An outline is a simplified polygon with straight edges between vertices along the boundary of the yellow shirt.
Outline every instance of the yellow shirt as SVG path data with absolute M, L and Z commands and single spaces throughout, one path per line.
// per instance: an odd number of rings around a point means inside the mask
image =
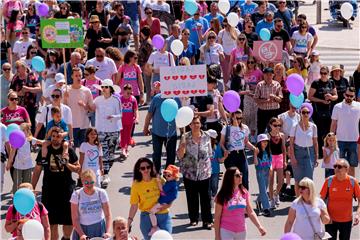
M 300 74 L 295 68 L 290 68 L 292 69 L 289 69 L 286 73 L 288 77 L 290 74 L 296 73 L 302 76 L 304 80 L 307 79 L 308 75 L 308 73 L 307 69 L 303 69 Z
M 152 178 L 152 180 L 148 182 L 143 181 L 139 182 L 138 181 L 134 181 L 131 188 L 130 200 L 130 204 L 138 204 L 140 211 L 145 212 L 143 211 L 149 212 L 153 206 L 157 203 L 160 196 L 160 191 L 158 187 L 157 180 L 156 178 Z M 158 213 L 168 213 L 169 211 L 170 210 L 166 209 Z

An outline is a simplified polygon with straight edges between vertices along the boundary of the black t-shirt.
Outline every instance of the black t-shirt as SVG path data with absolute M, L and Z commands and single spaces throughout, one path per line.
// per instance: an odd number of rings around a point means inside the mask
M 254 26 L 256 26 L 258 22 L 264 19 L 265 14 L 261 14 L 258 12 L 256 12 L 251 15 L 251 19 L 253 22 Z
M 247 38 L 248 44 L 251 49 L 253 49 L 253 43 L 254 41 L 258 41 L 259 39 L 259 37 L 257 33 L 253 32 L 249 33 L 249 34 L 244 31 L 241 33 L 245 34 L 246 38 Z
M 333 78 L 329 78 L 334 82 L 337 92 L 338 96 L 338 99 L 332 103 L 335 105 L 337 103 L 342 102 L 344 99 L 344 93 L 345 93 L 347 88 L 349 87 L 349 83 L 347 79 L 342 77 L 341 76 L 340 80 L 334 80 Z
M 42 164 L 42 156 L 40 151 L 36 159 L 36 165 L 42 165 L 44 171 L 43 182 L 43 189 L 51 191 L 52 190 L 56 191 L 56 187 L 60 184 L 65 185 L 65 188 L 69 188 L 71 191 L 76 182 L 72 178 L 72 173 L 66 166 L 59 164 L 59 160 L 62 158 L 63 146 L 58 149 L 54 149 L 51 145 L 48 148 L 48 152 L 46 158 L 46 162 Z M 69 163 L 73 164 L 78 161 L 75 151 L 71 148 L 69 148 Z
M 283 40 L 283 49 L 285 49 L 286 43 L 290 41 L 290 39 L 289 35 L 286 30 L 282 29 L 278 32 L 276 32 L 273 28 L 271 31 L 271 36 L 270 40 Z
M 108 29 L 111 35 L 114 35 L 117 28 L 118 28 L 119 24 L 121 24 L 123 22 L 123 18 L 118 18 L 118 16 L 116 15 L 114 16 L 109 20 L 108 25 Z
M 98 12 L 95 10 L 93 10 L 90 14 L 90 16 L 95 15 L 97 15 L 99 17 L 100 21 L 100 22 L 103 26 L 107 26 L 108 23 L 106 21 L 106 16 L 109 14 L 107 10 L 103 9 L 103 11 L 102 12 Z
M 208 105 L 210 105 L 214 104 L 213 97 L 209 94 L 206 96 L 199 96 L 192 98 L 192 105 L 194 105 L 196 109 L 197 108 L 199 112 L 204 112 L 208 110 Z M 206 117 L 201 117 L 201 120 L 203 127 L 206 121 Z
M 104 49 L 105 49 L 112 44 L 108 43 L 103 43 L 98 41 L 99 39 L 104 38 L 111 38 L 111 37 L 109 30 L 105 27 L 103 25 L 97 34 L 96 31 L 92 29 L 88 29 L 85 37 L 91 40 L 89 43 L 88 48 L 88 59 L 90 59 L 94 57 L 95 55 L 95 49 L 100 47 Z
M 10 49 L 11 47 L 10 43 L 6 40 L 5 40 L 1 42 L 1 60 L 8 60 L 8 56 L 7 55 L 8 51 L 9 47 Z
M 314 95 L 314 97 L 318 98 L 319 99 L 325 100 L 325 94 L 331 93 L 332 91 L 335 87 L 335 85 L 333 81 L 329 79 L 329 80 L 325 82 L 320 80 L 315 81 L 311 84 L 311 88 L 315 89 L 316 91 Z M 315 108 L 316 108 L 314 112 L 316 112 L 320 114 L 330 114 L 330 109 L 331 111 L 330 104 L 316 103 L 315 103 Z

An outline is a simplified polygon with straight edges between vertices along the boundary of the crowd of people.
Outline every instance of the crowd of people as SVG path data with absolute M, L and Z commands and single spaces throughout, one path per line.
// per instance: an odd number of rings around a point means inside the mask
M 353 198 L 357 198 L 360 206 L 360 188 L 354 174 L 360 160 L 359 116 L 360 63 L 354 71 L 352 81 L 344 77 L 344 65 L 325 66 L 321 64 L 321 54 L 317 51 L 318 31 L 307 22 L 307 14 L 293 14 L 285 0 L 270 1 L 230 1 L 230 12 L 236 13 L 239 19 L 238 26 L 232 26 L 226 14 L 219 11 L 218 1 L 197 1 L 197 10 L 192 16 L 187 12 L 183 1 L 146 0 L 136 1 L 43 1 L 49 8 L 48 16 L 39 18 L 37 1 L 6 0 L 2 3 L 1 53 L 1 192 L 4 186 L 4 175 L 9 173 L 13 181 L 12 194 L 20 188 L 35 189 L 43 171 L 41 199 L 29 214 L 21 215 L 11 204 L 6 215 L 5 230 L 15 239 L 23 240 L 21 228 L 30 219 L 38 220 L 44 226 L 44 239 L 81 240 L 97 237 L 108 239 L 138 239 L 129 235 L 135 215 L 140 210 L 140 227 L 143 239 L 149 239 L 159 228 L 172 233 L 172 221 L 169 210 L 179 194 L 179 184 L 184 184 L 190 225 L 198 226 L 200 215 L 203 229 L 214 230 L 215 240 L 246 239 L 246 216 L 257 228 L 261 236 L 266 235 L 266 230 L 258 219 L 258 215 L 271 216 L 281 203 L 283 194 L 292 195 L 292 201 L 283 233 L 294 232 L 304 239 L 322 239 L 330 234 L 330 239 L 350 240 L 352 227 L 360 222 L 360 208 L 353 215 Z M 194 118 L 186 129 L 177 129 L 175 120 L 168 122 L 162 116 L 161 107 L 165 99 L 161 97 L 161 67 L 205 64 L 207 68 L 207 96 L 174 98 L 179 107 L 190 106 L 194 112 Z M 140 121 L 139 107 L 148 106 L 142 132 L 152 143 L 152 158 L 139 158 L 134 165 L 128 216 L 113 218 L 107 190 L 116 149 L 120 149 L 120 159 L 125 160 L 131 158 L 131 147 L 137 146 L 133 136 Z M 84 30 L 84 47 L 73 49 L 47 49 L 42 46 L 40 21 L 45 18 L 82 18 Z M 263 28 L 270 30 L 270 40 L 282 40 L 283 58 L 278 62 L 265 62 L 254 55 L 254 41 L 260 41 L 260 33 Z M 286 82 L 290 74 L 300 74 L 304 83 L 304 103 L 298 106 L 292 102 Z M 10 145 L 6 129 L 11 124 L 17 124 L 26 137 L 25 145 L 16 149 Z M 224 106 L 222 97 L 227 90 L 234 90 L 241 97 L 241 104 L 235 112 L 229 112 Z M 259 192 L 254 211 L 250 198 L 254 188 L 249 182 L 249 156 L 253 156 Z M 320 192 L 314 185 L 313 178 L 314 168 L 320 165 L 324 170 L 324 183 Z M 45 70 L 37 72 L 31 62 L 36 55 L 45 60 Z M 159 34 L 167 38 L 162 49 L 154 49 L 152 38 Z M 180 55 L 173 54 L 170 45 L 175 40 L 180 40 L 184 48 Z M 163 145 L 166 152 L 166 165 L 161 162 Z M 173 17 L 172 23 L 164 23 L 163 15 Z M 79 175 L 78 183 L 73 178 L 73 172 Z M 58 225 L 63 225 L 62 234 L 58 233 Z M 291 186 L 291 178 L 295 179 L 295 187 Z M 221 163 L 227 171 L 221 173 Z

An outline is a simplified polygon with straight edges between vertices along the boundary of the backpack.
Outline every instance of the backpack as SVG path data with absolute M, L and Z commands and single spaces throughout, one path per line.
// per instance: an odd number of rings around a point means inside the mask
M 40 212 L 40 214 L 43 212 L 44 206 L 41 202 L 37 201 L 36 202 L 38 205 Z M 17 211 L 15 207 L 15 205 L 13 205 L 12 211 L 12 215 L 15 216 L 17 212 Z
M 327 190 L 325 198 L 325 202 L 328 203 L 329 199 L 329 191 L 334 175 L 333 175 L 328 178 Z M 349 175 L 350 179 L 350 182 L 352 187 L 353 193 L 353 197 L 356 202 L 357 199 L 355 195 L 354 186 L 355 188 L 355 183 L 356 179 L 354 177 L 350 176 Z

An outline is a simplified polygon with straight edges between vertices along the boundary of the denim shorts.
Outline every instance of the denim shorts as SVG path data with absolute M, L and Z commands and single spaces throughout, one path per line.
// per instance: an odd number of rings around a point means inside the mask
M 148 212 L 141 212 L 140 219 L 140 229 L 145 240 L 149 240 L 152 238 L 148 235 L 152 227 L 151 221 Z M 165 230 L 171 234 L 172 232 L 172 223 L 170 213 L 165 213 L 163 214 L 155 214 L 155 215 L 157 219 L 158 227 L 163 230 Z
M 294 144 L 295 159 L 297 160 L 297 164 L 296 166 L 292 165 L 294 176 L 294 178 L 296 182 L 300 182 L 304 177 L 309 177 L 307 178 L 313 179 L 313 174 L 315 158 L 315 152 L 314 147 L 302 147 L 295 145 Z
M 357 167 L 358 165 L 357 146 L 357 142 L 352 142 L 338 141 L 338 145 L 340 152 L 340 158 L 342 158 L 346 159 L 349 163 L 351 167 Z
M 138 35 L 140 30 L 140 28 L 139 19 L 137 20 L 131 20 L 130 23 L 134 34 Z

